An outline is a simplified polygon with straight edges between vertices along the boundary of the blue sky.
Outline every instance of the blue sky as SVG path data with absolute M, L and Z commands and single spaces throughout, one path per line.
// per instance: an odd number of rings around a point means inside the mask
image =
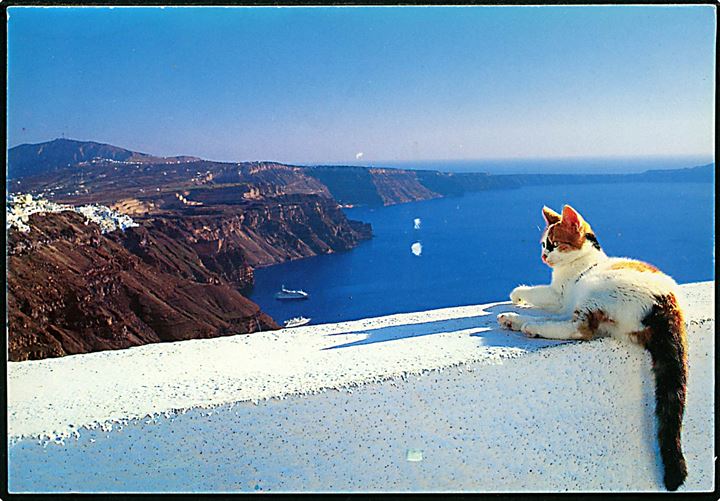
M 714 12 L 711 6 L 652 7 L 598 6 L 592 7 L 178 8 L 8 8 L 8 145 L 40 142 L 60 137 L 99 141 L 160 155 L 190 154 L 217 160 L 274 160 L 299 163 L 353 162 L 361 151 L 363 162 L 450 159 L 712 155 L 714 146 Z

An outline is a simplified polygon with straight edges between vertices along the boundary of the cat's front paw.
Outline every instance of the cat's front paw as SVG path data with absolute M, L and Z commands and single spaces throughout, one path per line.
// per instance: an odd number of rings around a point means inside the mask
M 539 329 L 537 324 L 529 323 L 525 323 L 519 330 L 528 337 L 533 338 L 540 337 Z
M 531 288 L 526 286 L 517 286 L 510 294 L 510 298 L 513 304 L 521 306 L 527 306 L 530 304 L 527 298 L 527 291 Z
M 522 326 L 521 317 L 516 313 L 512 312 L 500 313 L 502 314 L 497 315 L 497 321 L 500 326 L 506 329 L 515 331 L 519 331 Z

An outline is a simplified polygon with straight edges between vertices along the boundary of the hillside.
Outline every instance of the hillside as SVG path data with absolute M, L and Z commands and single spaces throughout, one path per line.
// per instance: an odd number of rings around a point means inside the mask
M 369 225 L 348 220 L 335 203 L 317 195 L 274 197 L 272 205 L 260 202 L 249 202 L 243 205 L 192 206 L 178 211 L 166 210 L 150 217 L 145 214 L 136 219 L 137 226 L 105 233 L 94 223 L 87 224 L 77 212 L 40 213 L 31 215 L 28 222 L 29 231 L 10 229 L 8 241 L 8 312 L 9 358 L 14 361 L 39 359 L 167 341 L 202 338 L 244 333 L 277 328 L 277 324 L 240 293 L 253 285 L 255 267 L 350 249 L 372 235 Z
M 145 154 L 106 144 L 89 141 L 80 141 L 68 139 L 56 139 L 52 141 L 35 144 L 24 144 L 8 149 L 8 179 L 18 179 L 24 177 L 44 174 L 70 166 L 91 161 L 100 158 L 117 162 L 144 162 L 171 163 L 198 160 L 197 158 L 184 156 L 165 158 Z
M 30 193 L 67 206 L 108 207 L 133 218 L 138 226 L 104 234 L 96 224 L 85 224 L 79 215 L 68 212 L 34 214 L 25 222 L 8 229 L 8 277 L 10 360 L 39 359 L 174 340 L 220 336 L 277 328 L 277 324 L 243 296 L 254 283 L 254 268 L 291 260 L 348 250 L 372 236 L 370 225 L 348 220 L 325 186 L 300 168 L 271 162 L 219 163 L 188 157 L 161 158 L 104 144 L 61 139 L 37 145 L 23 145 L 9 150 L 10 189 L 15 193 Z
M 30 233 L 9 230 L 8 266 L 11 360 L 21 360 L 116 348 L 164 340 L 205 337 L 257 330 L 274 324 L 268 318 L 259 323 L 247 319 L 258 315 L 254 304 L 239 299 L 254 283 L 254 269 L 296 259 L 348 250 L 373 235 L 369 225 L 347 219 L 341 205 L 389 205 L 494 189 L 509 189 L 533 184 L 574 183 L 712 181 L 714 166 L 626 175 L 499 175 L 341 166 L 302 167 L 271 162 L 214 162 L 187 157 L 164 159 L 108 145 L 62 139 L 38 145 L 21 145 L 9 151 L 9 172 L 20 176 L 10 181 L 11 192 L 29 192 L 68 205 L 101 204 L 132 217 L 141 226 L 122 232 L 96 236 L 97 228 L 79 226 L 68 217 L 33 215 Z M 195 324 L 181 319 L 196 310 L 189 300 L 170 293 L 175 290 L 194 288 L 182 281 L 230 288 L 235 292 L 212 292 L 226 298 L 203 310 L 208 317 Z M 124 265 L 133 268 L 136 278 L 147 272 L 153 286 L 165 291 L 157 300 L 165 304 L 144 316 L 130 310 L 131 299 L 150 294 L 151 287 L 141 294 L 127 284 Z M 94 286 L 105 280 L 118 286 L 121 304 L 106 304 L 111 297 L 93 296 Z M 168 324 L 154 325 L 150 313 L 160 315 Z M 56 284 L 73 283 L 64 294 Z M 47 236 L 49 230 L 54 235 L 72 235 L 72 239 Z M 87 268 L 68 262 L 68 254 Z M 230 303 L 240 305 L 236 316 Z M 172 335 L 170 325 L 180 326 Z
M 151 239 L 146 228 L 129 228 L 126 235 L 111 234 L 103 235 L 97 225 L 85 223 L 79 214 L 71 212 L 31 216 L 31 232 L 11 231 L 8 246 L 8 351 L 10 361 L 30 360 L 103 350 L 124 348 L 150 343 L 245 333 L 276 328 L 275 322 L 218 275 L 205 267 L 192 249 L 174 240 L 174 253 L 166 252 L 154 245 L 153 252 L 162 254 L 184 270 L 151 265 L 122 244 L 123 240 Z M 176 252 L 181 248 L 186 256 Z
M 145 207 L 162 205 L 180 193 L 189 200 L 229 203 L 246 198 L 259 198 L 284 194 L 313 194 L 336 199 L 341 205 L 389 205 L 494 189 L 509 189 L 531 185 L 649 182 L 712 182 L 714 178 L 714 164 L 690 168 L 646 172 L 637 174 L 517 174 L 493 175 L 485 173 L 458 173 L 424 170 L 373 168 L 339 165 L 297 166 L 271 162 L 215 162 L 188 157 L 160 158 L 107 145 L 67 140 L 57 140 L 37 145 L 22 145 L 9 150 L 10 191 L 40 193 L 54 200 L 77 203 L 120 203 L 124 200 L 141 200 Z M 64 154 L 49 154 L 60 149 Z

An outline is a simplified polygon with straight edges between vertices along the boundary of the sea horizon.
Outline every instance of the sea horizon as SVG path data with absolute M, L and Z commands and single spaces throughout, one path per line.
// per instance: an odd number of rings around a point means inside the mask
M 203 161 L 223 163 L 277 163 L 294 166 L 307 167 L 327 166 L 404 169 L 411 170 L 432 170 L 457 173 L 518 174 L 630 174 L 641 173 L 648 170 L 664 170 L 690 168 L 715 163 L 714 154 L 642 155 L 622 155 L 550 157 L 546 156 L 528 157 L 496 157 L 469 159 L 370 160 L 357 159 L 349 160 L 330 160 L 319 162 L 312 162 L 270 158 L 260 159 L 229 159 L 207 158 L 198 153 L 183 150 L 171 152 L 158 149 L 138 147 L 100 138 L 82 139 L 60 137 L 44 141 L 26 141 L 7 148 L 7 152 L 22 146 L 38 145 L 59 140 L 103 144 L 153 156 L 169 158 L 176 157 L 194 157 Z
M 630 174 L 641 173 L 648 170 L 665 170 L 690 168 L 716 162 L 713 155 L 694 154 L 670 156 L 658 155 L 631 156 L 577 157 L 562 157 L 463 159 L 411 160 L 350 161 L 346 162 L 296 163 L 301 166 L 319 166 L 330 165 L 372 168 L 390 168 L 414 170 L 433 170 L 445 172 L 465 173 L 512 174 Z

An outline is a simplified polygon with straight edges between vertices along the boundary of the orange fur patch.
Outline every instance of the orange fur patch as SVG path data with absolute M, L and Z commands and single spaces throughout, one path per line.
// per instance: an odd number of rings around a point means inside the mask
M 630 269 L 635 271 L 657 273 L 661 273 L 658 269 L 652 265 L 641 261 L 631 260 L 623 260 L 612 265 L 609 269 L 614 270 L 626 269 Z
M 613 323 L 613 320 L 608 317 L 602 310 L 595 310 L 586 312 L 576 311 L 574 313 L 575 321 L 579 324 L 577 325 L 578 331 L 583 335 L 582 340 L 591 340 L 597 333 L 599 328 L 602 323 Z
M 679 334 L 679 340 L 683 348 L 683 352 L 687 355 L 687 340 L 686 336 L 684 315 L 674 294 L 669 294 L 666 298 L 666 310 L 668 314 L 673 320 L 674 328 Z
M 553 243 L 567 245 L 575 249 L 580 249 L 586 241 L 585 235 L 593 232 L 590 226 L 587 222 L 584 221 L 579 231 L 568 225 L 559 222 L 552 225 L 548 232 L 548 236 Z
M 632 341 L 644 347 L 648 344 L 653 333 L 654 332 L 649 327 L 642 330 L 630 333 L 629 336 Z

